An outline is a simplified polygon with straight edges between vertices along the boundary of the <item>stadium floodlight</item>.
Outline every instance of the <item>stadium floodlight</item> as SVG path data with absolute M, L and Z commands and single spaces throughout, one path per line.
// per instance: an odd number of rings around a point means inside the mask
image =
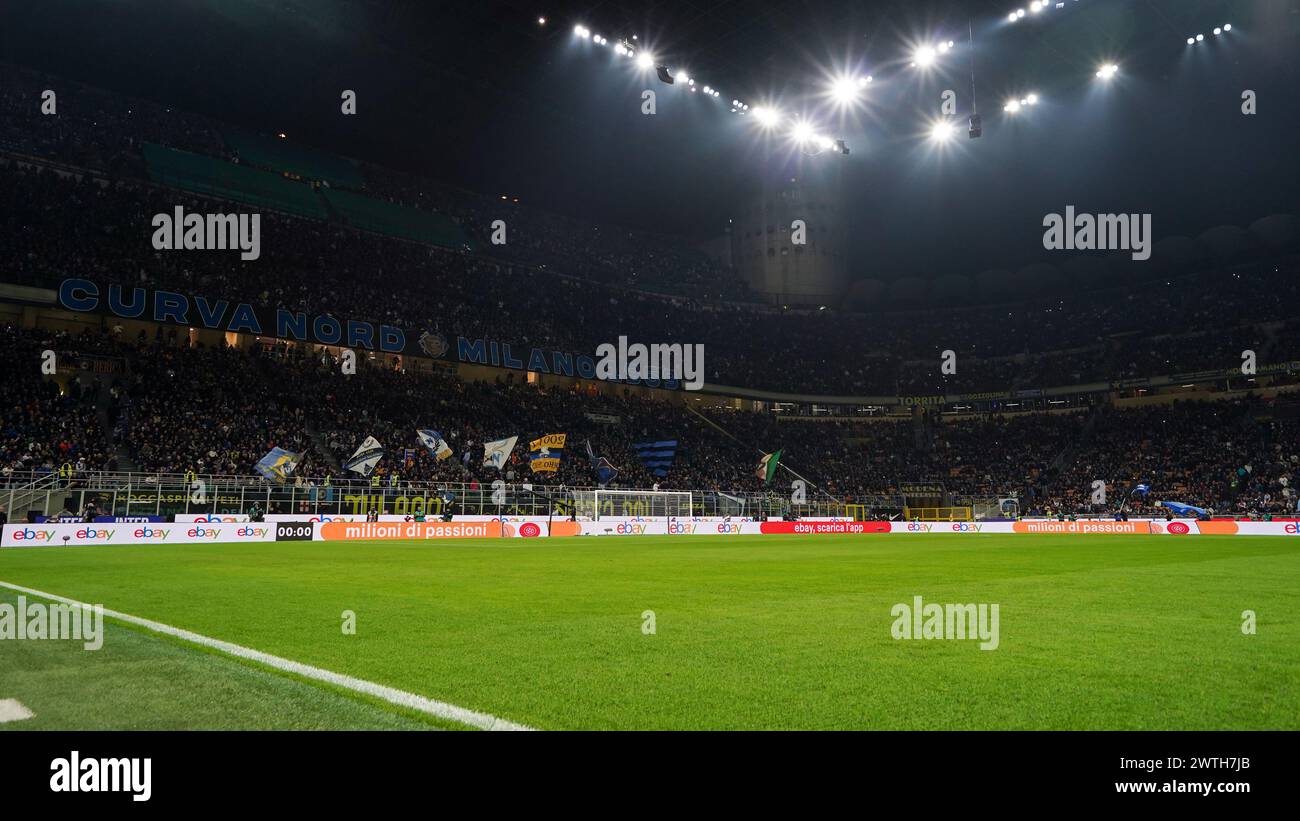
M 932 140 L 936 142 L 946 142 L 952 139 L 956 132 L 955 126 L 950 121 L 942 120 L 934 123 L 931 129 L 930 135 Z
M 858 80 L 846 76 L 837 78 L 831 86 L 830 93 L 835 102 L 841 106 L 848 106 L 853 104 L 857 99 L 859 89 L 863 84 Z
M 1221 35 L 1223 30 L 1221 27 L 1215 27 L 1213 30 L 1213 34 L 1216 36 Z
M 690 84 L 692 81 L 685 69 L 678 69 L 673 75 L 675 79 L 679 82 Z
M 781 115 L 779 111 L 773 108 L 761 107 L 754 108 L 754 116 L 761 125 L 766 128 L 774 128 L 781 122 Z
M 1037 14 L 1043 9 L 1045 4 L 1039 0 L 1035 0 L 1029 5 L 1030 13 Z
M 795 141 L 800 144 L 805 144 L 811 141 L 815 138 L 811 125 L 805 121 L 801 120 L 795 124 L 792 131 L 792 135 Z
M 1018 19 L 1024 18 L 1027 12 L 1023 8 L 1016 11 L 1016 15 Z
M 936 60 L 936 53 L 934 48 L 930 46 L 922 46 L 915 51 L 913 58 L 913 65 L 924 67 L 930 66 Z
M 1230 23 L 1226 23 L 1223 25 L 1223 29 L 1226 33 L 1227 32 L 1232 30 L 1232 26 Z
M 1035 93 L 1031 93 L 1027 95 L 1026 100 L 1029 105 L 1036 105 L 1039 99 L 1038 95 Z
M 1021 104 L 1019 100 L 1011 99 L 1013 100 L 1008 101 L 1004 107 L 1004 111 L 1011 113 L 1015 113 L 1019 112 L 1021 108 Z
M 1188 37 L 1186 41 L 1187 45 L 1192 45 L 1196 42 L 1194 37 Z
M 643 51 L 638 53 L 636 59 L 636 65 L 643 70 L 647 70 L 653 68 L 655 64 L 655 59 L 653 55 L 648 52 Z
M 873 82 L 873 75 L 867 75 L 864 77 L 860 77 L 858 80 L 858 84 L 860 88 L 864 88 L 867 85 Z
M 589 31 L 583 26 L 579 24 L 575 26 L 573 31 L 575 36 L 579 37 L 581 39 L 587 39 L 589 35 Z
M 1096 76 L 1102 79 L 1111 79 L 1118 73 L 1118 66 L 1113 63 L 1108 63 L 1102 65 L 1097 72 Z
M 1008 14 L 1008 18 L 1009 22 L 1013 23 L 1017 21 L 1018 17 L 1017 13 L 1014 11 Z
M 539 25 L 543 25 L 543 27 L 546 23 L 546 19 L 543 15 L 543 17 L 539 17 L 537 21 Z

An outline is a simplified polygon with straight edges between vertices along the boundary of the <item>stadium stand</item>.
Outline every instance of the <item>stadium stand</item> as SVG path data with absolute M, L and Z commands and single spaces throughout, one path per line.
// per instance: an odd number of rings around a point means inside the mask
M 125 462 L 142 471 L 244 473 L 272 445 L 309 453 L 303 473 L 330 476 L 367 432 L 404 458 L 382 466 L 408 481 L 486 482 L 497 475 L 480 467 L 482 442 L 500 436 L 568 432 L 571 454 L 558 474 L 533 476 L 517 461 L 499 475 L 515 482 L 591 484 L 584 443 L 619 467 L 618 485 L 647 487 L 658 480 L 639 465 L 631 443 L 643 437 L 675 437 L 683 443 L 665 487 L 757 491 L 756 448 L 781 449 L 820 490 L 844 500 L 896 493 L 905 482 L 938 479 L 952 495 L 1019 496 L 1028 510 L 1090 512 L 1084 489 L 1101 478 L 1117 493 L 1142 480 L 1185 501 L 1241 512 L 1281 512 L 1290 504 L 1298 461 L 1295 404 L 1286 394 L 1248 394 L 1249 382 L 1206 401 L 1131 407 L 1124 381 L 1230 369 L 1251 349 L 1263 364 L 1285 365 L 1300 357 L 1295 219 L 1269 218 L 1251 227 L 1258 240 L 1230 262 L 1199 254 L 1194 265 L 1129 282 L 1121 267 L 1102 265 L 1094 289 L 1059 295 L 1012 288 L 995 303 L 910 311 L 883 302 L 870 312 L 784 310 L 747 302 L 745 289 L 703 255 L 667 238 L 594 225 L 223 127 L 194 116 L 76 86 L 73 113 L 53 124 L 31 116 L 30 95 L 47 79 L 24 68 L 0 80 L 0 285 L 52 289 L 71 274 L 101 283 L 165 288 L 317 314 L 339 313 L 472 339 L 488 336 L 570 351 L 593 351 L 616 328 L 652 329 L 660 341 L 704 344 L 707 381 L 727 395 L 767 401 L 769 413 L 693 407 L 632 392 L 530 384 L 521 372 L 466 379 L 380 357 L 341 378 L 335 350 L 263 339 L 238 349 L 197 343 L 175 327 L 128 334 L 110 317 L 75 337 L 37 326 L 21 309 L 6 313 L 4 367 L 20 375 L 5 400 L 3 468 L 10 477 L 76 464 L 79 470 L 110 470 Z M 192 212 L 262 210 L 263 256 L 255 267 L 218 252 L 156 253 L 143 237 L 150 216 L 180 206 Z M 857 417 L 854 398 L 959 396 L 983 391 L 1003 397 L 974 417 L 936 407 L 879 420 Z M 1062 412 L 1011 413 L 1017 391 L 1091 387 L 1102 391 L 1061 400 Z M 47 348 L 72 358 L 101 357 L 113 367 L 61 369 L 56 387 L 29 365 Z M 435 463 L 414 438 L 417 426 L 447 433 L 457 457 Z M 504 247 L 484 243 L 488 224 L 508 212 L 512 241 Z M 846 397 L 829 419 L 817 417 L 815 396 Z M 958 374 L 942 376 L 937 365 L 944 349 L 958 353 Z M 1289 364 L 1270 377 L 1276 389 L 1296 382 Z

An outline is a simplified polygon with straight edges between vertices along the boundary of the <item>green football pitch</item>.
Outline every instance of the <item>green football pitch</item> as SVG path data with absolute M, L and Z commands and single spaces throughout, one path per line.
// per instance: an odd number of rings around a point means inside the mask
M 1261 537 L 894 535 L 858 536 L 599 537 L 451 542 L 330 542 L 0 549 L 0 581 L 106 608 L 538 729 L 1300 729 L 1300 539 Z M 0 728 L 456 728 L 456 723 L 110 619 L 99 651 L 71 641 L 0 640 L 0 700 L 15 699 L 36 715 Z M 998 605 L 997 649 L 982 649 L 979 639 L 895 639 L 897 605 L 912 606 L 918 595 L 927 604 Z M 19 593 L 0 586 L 0 603 L 14 603 Z M 355 615 L 354 632 L 346 631 L 345 611 Z

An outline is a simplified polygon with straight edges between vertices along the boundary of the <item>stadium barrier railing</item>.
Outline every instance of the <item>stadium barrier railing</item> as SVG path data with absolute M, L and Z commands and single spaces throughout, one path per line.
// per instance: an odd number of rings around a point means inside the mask
M 222 515 L 248 512 L 255 503 L 263 512 L 300 513 L 307 516 L 364 515 L 372 509 L 383 514 L 440 516 L 445 514 L 525 516 L 548 515 L 561 511 L 589 518 L 668 517 L 849 517 L 846 504 L 828 496 L 809 495 L 806 502 L 797 504 L 776 493 L 585 487 L 497 480 L 487 485 L 457 482 L 350 479 L 299 477 L 280 485 L 257 476 L 186 473 L 38 471 L 8 476 L 0 488 L 11 500 L 30 499 L 30 507 L 9 505 L 12 519 L 31 511 L 45 516 L 82 514 L 92 500 L 100 515 L 125 517 L 188 514 Z M 894 504 L 884 498 L 872 500 L 867 509 Z

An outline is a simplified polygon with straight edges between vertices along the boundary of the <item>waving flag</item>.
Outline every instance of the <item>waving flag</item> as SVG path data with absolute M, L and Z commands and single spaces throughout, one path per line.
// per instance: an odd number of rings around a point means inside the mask
M 516 444 L 519 436 L 512 436 L 507 438 L 485 443 L 485 453 L 482 465 L 501 469 L 505 464 Z
M 1163 501 L 1159 501 L 1156 506 L 1163 506 L 1175 513 L 1177 515 L 1194 515 L 1203 516 L 1208 515 L 1208 510 L 1187 504 L 1177 502 Z
M 1148 483 L 1139 483 L 1134 486 L 1129 495 L 1136 494 L 1140 494 L 1145 498 L 1150 492 L 1150 487 Z
M 531 442 L 529 447 L 530 455 L 530 466 L 533 473 L 542 472 L 557 472 L 559 468 L 567 438 L 567 434 L 561 433 L 559 434 L 547 434 L 540 438 Z
M 591 445 L 590 440 L 586 441 L 586 450 L 589 461 L 596 475 L 599 485 L 604 486 L 614 479 L 619 473 L 618 469 L 610 463 L 606 457 L 600 457 L 596 455 Z
M 640 461 L 649 472 L 658 477 L 666 477 L 673 464 L 678 443 L 676 439 L 671 440 L 649 441 L 632 444 Z
M 756 476 L 769 484 L 772 480 L 776 473 L 782 452 L 779 448 L 778 450 L 762 457 L 756 471 Z
M 425 429 L 417 429 L 417 435 L 420 441 L 429 451 L 436 460 L 440 461 L 453 455 L 451 449 L 438 431 Z
M 278 447 L 274 447 L 254 465 L 254 470 L 268 480 L 283 484 L 292 475 L 300 460 L 301 455 Z
M 367 436 L 353 455 L 343 464 L 346 470 L 357 472 L 364 476 L 368 476 L 373 470 L 378 462 L 382 459 L 384 452 L 382 445 L 372 436 Z

